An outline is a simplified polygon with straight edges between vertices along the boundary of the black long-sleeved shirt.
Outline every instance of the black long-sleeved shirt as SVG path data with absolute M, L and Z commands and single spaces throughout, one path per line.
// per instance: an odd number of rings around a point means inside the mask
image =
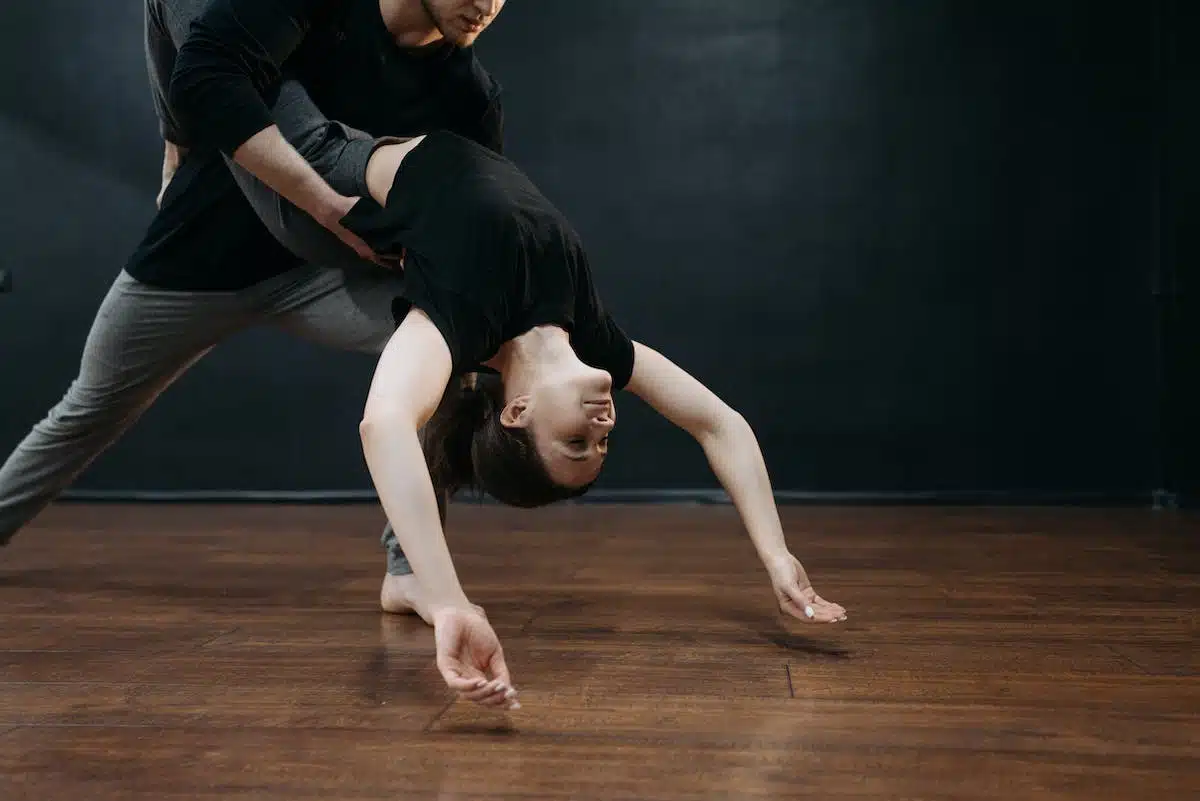
M 203 146 L 211 146 L 231 155 L 248 139 L 273 124 L 271 104 L 285 75 L 296 77 L 325 116 L 378 136 L 412 136 L 443 127 L 499 151 L 503 148 L 498 85 L 479 64 L 472 48 L 458 48 L 445 43 L 418 50 L 399 48 L 380 17 L 378 0 L 212 0 L 191 25 L 189 35 L 179 48 L 166 100 L 183 135 Z
M 302 262 L 268 231 L 238 186 L 224 158 L 216 150 L 196 147 L 184 136 L 166 100 L 166 89 L 176 54 L 173 37 L 185 31 L 190 18 L 200 11 L 206 0 L 145 0 L 145 52 L 152 96 L 163 138 L 191 149 L 177 171 L 144 235 L 125 264 L 125 270 L 138 281 L 170 290 L 223 292 L 237 291 L 297 267 Z
M 487 75 L 471 51 L 439 46 L 420 53 L 396 47 L 379 16 L 378 0 L 331 0 L 298 2 L 264 0 L 146 0 L 146 49 L 153 98 L 164 138 L 192 149 L 147 235 L 126 267 L 136 278 L 168 288 L 236 290 L 297 265 L 265 226 L 241 192 L 214 144 L 236 129 L 251 135 L 279 119 L 284 135 L 304 152 L 320 175 L 345 194 L 364 194 L 363 175 L 373 143 L 328 120 L 333 117 L 377 136 L 409 136 L 445 127 L 499 152 L 503 143 L 503 117 L 498 85 Z M 262 42 L 286 39 L 270 32 L 279 25 L 292 31 L 297 43 L 271 49 Z M 276 104 L 278 86 L 285 77 L 293 84 L 286 103 Z M 317 224 L 298 211 L 289 224 Z M 226 142 L 225 153 L 236 150 L 239 133 Z M 225 126 L 243 109 L 238 127 Z M 201 113 L 187 99 L 199 96 Z M 171 89 L 172 76 L 183 78 Z

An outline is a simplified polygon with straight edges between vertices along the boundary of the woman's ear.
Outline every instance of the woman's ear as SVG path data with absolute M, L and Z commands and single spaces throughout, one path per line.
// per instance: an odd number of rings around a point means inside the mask
M 510 400 L 502 410 L 499 418 L 502 425 L 511 428 L 526 428 L 529 424 L 529 396 L 521 395 Z

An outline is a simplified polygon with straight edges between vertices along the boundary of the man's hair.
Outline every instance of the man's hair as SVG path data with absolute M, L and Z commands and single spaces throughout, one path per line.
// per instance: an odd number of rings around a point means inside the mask
M 470 489 L 485 493 L 501 503 L 522 508 L 534 508 L 585 495 L 592 483 L 579 487 L 562 486 L 553 480 L 535 446 L 529 428 L 508 428 L 499 420 L 504 406 L 504 390 L 499 375 L 475 374 L 465 381 L 451 383 L 436 411 L 422 430 L 420 439 L 444 523 L 446 502 L 459 490 Z

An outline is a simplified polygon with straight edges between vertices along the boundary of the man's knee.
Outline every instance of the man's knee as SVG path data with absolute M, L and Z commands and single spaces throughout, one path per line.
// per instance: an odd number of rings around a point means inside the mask
M 44 436 L 57 439 L 84 436 L 97 430 L 121 425 L 131 417 L 136 416 L 148 402 L 152 393 L 131 388 L 125 391 L 117 391 L 97 387 L 76 379 L 62 398 L 34 428 Z

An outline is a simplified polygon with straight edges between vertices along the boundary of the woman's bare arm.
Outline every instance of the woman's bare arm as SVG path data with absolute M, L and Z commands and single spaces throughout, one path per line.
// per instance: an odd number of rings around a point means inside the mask
M 830 622 L 844 618 L 845 610 L 820 598 L 812 589 L 802 568 L 787 546 L 764 459 L 754 432 L 746 420 L 699 381 L 658 352 L 640 343 L 635 343 L 635 366 L 627 389 L 638 396 L 667 419 L 693 436 L 701 446 L 716 476 L 727 492 L 740 515 L 759 556 L 770 574 L 785 610 L 819 622 Z M 810 607 L 813 615 L 805 614 Z
M 520 708 L 499 640 L 484 614 L 469 602 L 459 582 L 440 522 L 437 500 L 417 433 L 433 414 L 451 375 L 451 356 L 444 338 L 425 314 L 412 309 L 386 346 L 374 375 L 360 429 L 366 459 L 379 497 L 401 546 L 430 602 L 430 614 L 435 631 L 436 663 L 445 683 L 463 698 L 484 706 Z
M 360 429 L 366 461 L 383 508 L 418 580 L 431 599 L 431 612 L 446 608 L 472 608 L 460 584 L 446 542 L 440 520 L 436 496 L 417 433 L 434 413 L 451 376 L 451 355 L 442 335 L 424 313 L 415 309 L 410 311 L 383 351 L 370 388 Z

